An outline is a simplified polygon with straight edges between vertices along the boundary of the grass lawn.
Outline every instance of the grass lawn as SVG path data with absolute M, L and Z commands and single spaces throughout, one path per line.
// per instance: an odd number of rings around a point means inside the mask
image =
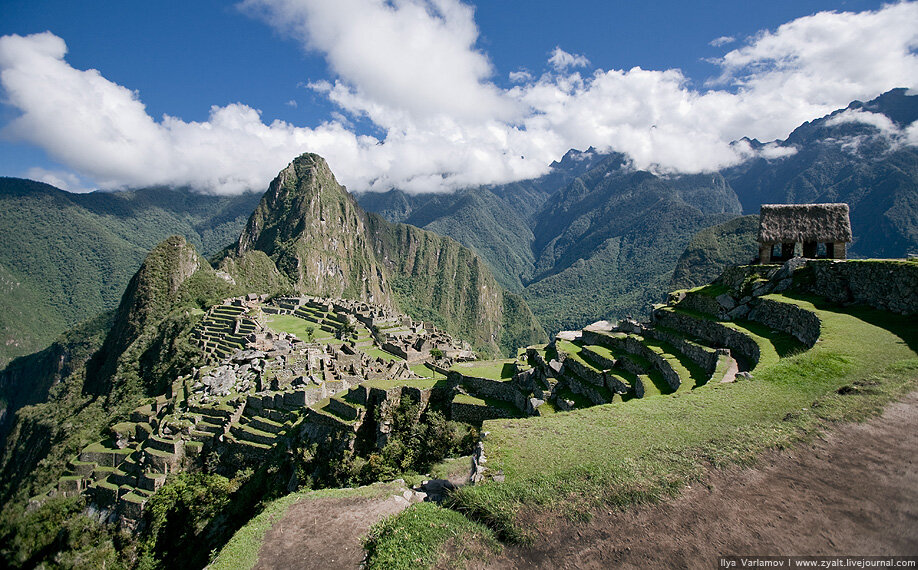
M 423 378 L 443 379 L 447 377 L 440 373 L 435 371 L 423 364 L 409 365 L 410 370 L 417 375 Z
M 835 309 L 814 306 L 809 300 L 771 296 L 816 312 L 823 321 L 823 336 L 812 350 L 780 360 L 764 358 L 771 365 L 757 367 L 753 380 L 727 384 L 655 398 L 638 399 L 538 418 L 488 421 L 483 429 L 490 432 L 485 444 L 490 469 L 503 471 L 507 481 L 464 488 L 457 494 L 456 507 L 474 513 L 511 540 L 526 540 L 529 530 L 519 515 L 527 508 L 553 509 L 571 516 L 602 504 L 622 505 L 669 496 L 702 473 L 706 466 L 750 461 L 766 448 L 787 446 L 819 429 L 821 421 L 863 418 L 865 410 L 874 410 L 915 386 L 918 375 L 918 330 L 907 318 L 865 308 Z M 867 385 L 845 396 L 835 393 L 840 387 Z
M 490 554 L 499 552 L 501 548 L 492 531 L 480 524 L 471 521 L 456 511 L 442 508 L 433 503 L 424 502 L 416 504 L 401 512 L 378 523 L 371 528 L 365 544 L 370 556 L 366 568 L 384 570 L 406 570 L 433 566 L 444 556 L 440 546 L 447 545 L 450 550 L 450 563 L 455 564 L 474 559 L 485 558 Z
M 508 380 L 514 376 L 515 372 L 515 359 L 500 359 L 502 360 L 478 361 L 456 364 L 449 369 L 467 376 L 483 378 L 495 380 Z
M 386 390 L 403 386 L 412 388 L 425 389 L 446 385 L 445 379 L 441 377 L 439 378 L 398 379 L 371 380 L 363 383 L 366 387 L 382 389 Z
M 285 332 L 293 335 L 304 342 L 334 340 L 327 332 L 321 330 L 317 322 L 305 319 L 297 316 L 277 314 L 278 315 L 270 315 L 267 322 L 267 326 L 273 330 L 280 332 Z M 309 335 L 309 330 L 312 330 L 312 336 Z
M 887 403 L 918 387 L 918 329 L 910 318 L 862 307 L 837 308 L 809 298 L 772 295 L 773 300 L 795 303 L 818 314 L 823 324 L 822 336 L 813 349 L 799 354 L 792 343 L 764 328 L 744 322 L 734 326 L 754 333 L 764 355 L 752 379 L 728 384 L 712 383 L 700 389 L 536 417 L 486 421 L 483 430 L 489 432 L 484 444 L 490 470 L 504 473 L 505 481 L 463 487 L 449 499 L 448 506 L 493 529 L 504 540 L 516 543 L 532 540 L 539 534 L 530 521 L 564 517 L 573 520 L 588 520 L 593 508 L 624 507 L 642 502 L 657 501 L 677 494 L 686 484 L 701 477 L 707 468 L 752 463 L 767 449 L 784 448 L 809 439 L 836 421 L 862 421 L 880 412 Z M 385 553 L 385 560 L 424 560 L 419 566 L 432 566 L 447 545 L 420 540 L 404 545 L 400 554 Z M 467 520 L 446 521 L 437 513 L 418 512 L 421 522 L 396 517 L 387 529 L 390 535 L 428 523 L 453 525 L 460 533 Z M 470 530 L 461 544 L 470 549 L 478 541 L 478 551 L 487 550 L 488 540 Z M 371 551 L 369 566 L 374 567 L 378 551 Z M 415 549 L 417 544 L 427 544 L 423 557 Z
M 376 358 L 378 357 L 390 362 L 397 361 L 403 361 L 404 359 L 400 357 L 390 353 L 378 347 L 372 346 L 374 347 L 367 347 L 358 349 L 365 353 L 372 358 Z

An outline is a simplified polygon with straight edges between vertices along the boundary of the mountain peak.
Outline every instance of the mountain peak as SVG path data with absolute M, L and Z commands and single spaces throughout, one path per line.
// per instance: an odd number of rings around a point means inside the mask
M 357 298 L 385 305 L 390 303 L 389 287 L 377 265 L 366 229 L 366 215 L 346 189 L 338 183 L 324 158 L 316 154 L 308 153 L 299 156 L 284 168 L 272 182 L 237 241 L 235 254 L 240 257 L 251 251 L 261 251 L 271 259 L 298 291 L 319 296 Z
M 914 102 L 918 101 L 918 94 L 910 94 L 906 88 L 897 88 L 886 92 L 866 103 L 859 101 L 854 101 L 850 103 L 847 109 L 854 110 L 863 110 L 869 112 L 883 114 L 900 128 L 906 127 L 918 119 L 918 105 Z

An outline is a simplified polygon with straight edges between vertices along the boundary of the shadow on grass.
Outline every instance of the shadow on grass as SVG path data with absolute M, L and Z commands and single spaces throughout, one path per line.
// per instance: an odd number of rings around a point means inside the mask
M 845 306 L 830 302 L 822 298 L 818 297 L 800 294 L 785 294 L 786 297 L 797 300 L 812 303 L 817 309 L 841 313 L 850 315 L 870 324 L 888 331 L 899 338 L 914 352 L 918 352 L 918 326 L 915 315 L 901 315 L 859 304 Z

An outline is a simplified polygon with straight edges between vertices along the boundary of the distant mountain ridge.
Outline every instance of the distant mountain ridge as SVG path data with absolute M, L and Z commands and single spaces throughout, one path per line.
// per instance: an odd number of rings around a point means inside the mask
M 0 272 L 0 367 L 14 357 L 42 349 L 66 329 L 101 312 L 116 307 L 127 283 L 149 251 L 158 243 L 172 234 L 184 235 L 204 256 L 212 256 L 236 237 L 260 198 L 252 193 L 233 196 L 211 196 L 180 189 L 152 188 L 120 192 L 69 193 L 43 183 L 15 178 L 0 178 Z
M 545 177 L 510 184 L 462 190 L 454 194 L 407 194 L 397 190 L 382 194 L 360 194 L 357 199 L 369 210 L 453 237 L 482 255 L 504 287 L 520 292 L 549 331 L 581 327 L 595 319 L 646 313 L 659 291 L 667 288 L 678 260 L 696 232 L 743 214 L 757 214 L 761 203 L 849 202 L 855 239 L 848 254 L 863 257 L 899 257 L 918 250 L 918 149 L 905 141 L 905 129 L 918 118 L 918 97 L 896 88 L 866 103 L 857 101 L 825 117 L 800 125 L 786 140 L 767 143 L 771 152 L 715 174 L 659 176 L 649 172 L 633 172 L 624 154 L 570 150 Z M 726 229 L 730 242 L 721 248 L 713 244 L 714 234 L 702 238 L 695 246 L 709 249 L 683 258 L 709 261 L 715 265 L 698 269 L 694 277 L 715 275 L 732 254 L 745 256 L 751 236 L 737 232 L 749 224 Z M 886 116 L 896 132 L 879 129 L 877 118 L 856 113 L 874 113 Z M 767 144 L 747 139 L 753 149 L 762 150 Z M 678 282 L 693 273 L 683 266 Z

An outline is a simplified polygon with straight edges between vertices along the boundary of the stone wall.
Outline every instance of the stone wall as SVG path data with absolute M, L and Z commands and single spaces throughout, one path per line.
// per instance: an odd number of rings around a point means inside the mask
M 709 374 L 713 374 L 717 366 L 719 356 L 726 349 L 716 349 L 693 342 L 680 335 L 631 320 L 623 320 L 618 324 L 618 329 L 625 332 L 630 332 L 670 344 L 676 351 L 685 355 Z
M 674 391 L 679 388 L 682 380 L 669 363 L 659 354 L 642 343 L 639 338 L 630 334 L 605 334 L 587 330 L 583 330 L 583 342 L 618 349 L 641 357 L 648 361 L 654 368 L 660 372 L 664 379 Z
M 654 322 L 659 325 L 675 329 L 706 341 L 716 346 L 730 349 L 732 353 L 739 355 L 750 361 L 750 365 L 758 364 L 760 357 L 760 347 L 751 337 L 715 321 L 695 317 L 666 309 L 661 309 L 653 312 Z
M 756 298 L 750 303 L 753 308 L 748 315 L 749 319 L 760 323 L 773 330 L 785 332 L 795 337 L 808 348 L 812 347 L 819 338 L 821 331 L 821 321 L 814 313 L 790 303 L 780 302 L 763 298 Z
M 483 421 L 494 419 L 511 418 L 516 416 L 509 410 L 492 406 L 472 404 L 453 401 L 450 407 L 451 420 L 477 425 L 481 425 Z
M 528 398 L 517 388 L 515 384 L 508 380 L 503 381 L 464 375 L 455 371 L 450 371 L 448 378 L 448 382 L 459 384 L 467 388 L 479 397 L 485 397 L 499 400 L 510 403 L 522 411 L 526 409 Z
M 837 303 L 861 303 L 875 308 L 908 315 L 918 313 L 918 262 L 909 261 L 853 260 L 839 262 L 828 260 L 807 261 L 806 267 L 795 275 L 795 286 Z

